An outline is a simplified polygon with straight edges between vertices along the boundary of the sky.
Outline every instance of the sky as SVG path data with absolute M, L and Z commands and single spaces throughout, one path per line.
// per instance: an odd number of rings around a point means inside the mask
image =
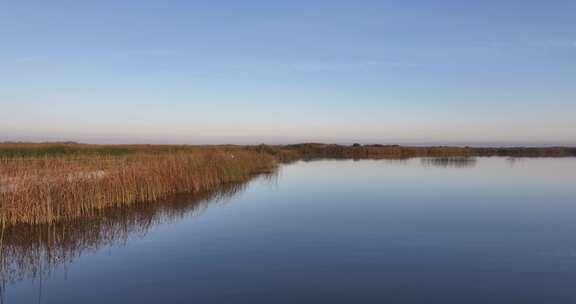
M 529 0 L 471 1 L 426 0 L 390 1 L 176 1 L 110 0 L 88 1 L 61 1 L 0 0 L 0 141 L 45 141 L 70 140 L 91 143 L 292 143 L 296 142 L 442 144 L 576 144 L 576 0 L 533 1 Z

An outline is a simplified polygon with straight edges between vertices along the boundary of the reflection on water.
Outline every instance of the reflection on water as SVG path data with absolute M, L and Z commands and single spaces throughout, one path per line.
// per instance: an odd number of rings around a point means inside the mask
M 474 167 L 478 160 L 474 157 L 433 157 L 431 158 L 422 158 L 421 161 L 422 165 L 426 167 L 433 167 L 454 168 L 467 168 Z
M 327 160 L 295 163 L 282 167 L 282 174 L 270 175 L 250 183 L 229 185 L 220 191 L 190 197 L 182 195 L 165 202 L 102 211 L 101 216 L 47 226 L 22 226 L 6 228 L 1 238 L 2 303 L 167 303 L 292 303 L 316 301 L 326 303 L 576 303 L 573 283 L 576 279 L 576 240 L 572 237 L 576 227 L 576 190 L 573 186 L 576 172 L 576 159 L 530 159 L 480 158 L 433 158 L 366 160 Z
M 124 244 L 129 237 L 138 236 L 144 236 L 153 226 L 169 221 L 173 221 L 184 217 L 200 215 L 208 205 L 226 201 L 245 189 L 247 183 L 227 184 L 218 191 L 192 195 L 180 195 L 159 203 L 145 203 L 117 208 L 102 210 L 99 216 L 86 218 L 49 225 L 21 225 L 5 228 L 0 246 L 0 273 L 2 281 L 2 291 L 6 288 L 6 283 L 13 283 L 18 280 L 35 278 L 48 275 L 57 267 L 72 263 L 74 259 L 87 252 L 94 251 L 103 246 L 118 245 Z M 264 178 L 274 179 L 273 175 L 268 175 Z

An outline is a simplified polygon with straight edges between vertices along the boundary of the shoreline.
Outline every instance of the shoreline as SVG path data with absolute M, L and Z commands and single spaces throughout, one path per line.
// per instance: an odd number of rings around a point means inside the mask
M 404 159 L 418 157 L 477 157 L 492 156 L 515 157 L 576 157 L 576 148 L 566 147 L 544 147 L 483 148 L 438 146 L 430 147 L 421 147 L 390 145 L 355 145 L 349 146 L 314 143 L 292 145 L 272 146 L 267 145 L 247 146 L 222 145 L 218 146 L 132 145 L 33 144 L 0 144 L 0 220 L 3 225 L 30 224 L 47 224 L 94 215 L 105 208 L 126 206 L 146 202 L 157 202 L 171 195 L 183 193 L 193 194 L 218 189 L 228 183 L 246 181 L 256 175 L 273 172 L 278 164 L 301 160 L 310 160 L 327 158 L 344 159 Z

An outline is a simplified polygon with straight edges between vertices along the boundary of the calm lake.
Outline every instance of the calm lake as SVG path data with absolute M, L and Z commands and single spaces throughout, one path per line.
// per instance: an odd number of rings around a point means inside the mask
M 20 236 L 10 235 L 5 242 L 4 284 L 1 299 L 6 303 L 247 303 L 576 303 L 576 158 L 547 158 L 513 159 L 497 157 L 468 159 L 350 160 L 321 160 L 283 165 L 275 176 L 258 177 L 247 184 L 232 186 L 222 193 L 198 198 L 179 197 L 165 203 L 109 212 L 100 218 L 50 228 L 19 230 Z

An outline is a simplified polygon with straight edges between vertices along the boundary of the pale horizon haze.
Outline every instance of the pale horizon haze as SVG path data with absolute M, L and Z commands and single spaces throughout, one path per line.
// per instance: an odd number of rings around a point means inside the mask
M 499 145 L 576 145 L 576 1 L 243 1 L 38 1 L 20 0 L 0 2 L 0 141 L 76 141 L 88 143 L 271 144 L 304 142 Z

